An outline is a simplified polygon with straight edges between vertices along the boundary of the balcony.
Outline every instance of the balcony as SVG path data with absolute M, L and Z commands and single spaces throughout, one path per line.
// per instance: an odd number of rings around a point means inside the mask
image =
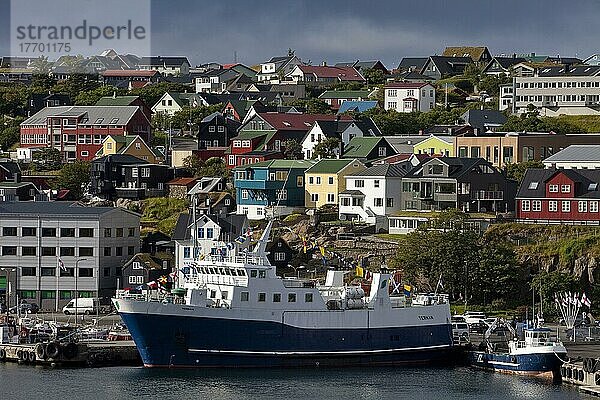
M 457 197 L 456 193 L 435 193 L 434 197 L 434 201 L 443 202 L 455 202 L 457 201 Z
M 475 200 L 503 200 L 503 191 L 485 191 L 481 190 L 483 191 L 476 191 L 472 194 L 472 198 Z

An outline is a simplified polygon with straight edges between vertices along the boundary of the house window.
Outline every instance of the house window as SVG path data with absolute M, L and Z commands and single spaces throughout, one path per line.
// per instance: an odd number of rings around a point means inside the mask
M 387 149 L 384 147 L 379 147 L 378 153 L 379 155 L 379 157 L 385 157 L 386 155 Z
M 22 256 L 34 256 L 36 255 L 37 247 L 31 246 L 23 246 L 22 249 Z
M 334 183 L 334 178 L 332 177 L 328 177 L 328 183 L 329 185 L 333 185 Z
M 42 228 L 42 237 L 56 237 L 56 228 Z M 83 229 L 82 227 L 80 230 L 80 238 L 81 236 L 81 229 Z
M 335 203 L 335 194 L 331 193 L 328 193 L 327 196 L 327 202 L 330 203 Z
M 364 180 L 355 180 L 354 183 L 355 183 L 355 187 L 358 188 L 364 188 Z
M 112 254 L 112 248 L 110 247 L 104 247 L 104 256 L 111 256 Z
M 128 228 L 128 237 L 133 237 L 135 236 L 135 232 L 136 228 Z
M 141 172 L 142 177 L 150 177 L 150 169 L 148 168 L 143 168 L 142 167 Z
M 314 202 L 318 202 L 319 197 L 318 193 L 314 193 L 312 194 L 311 195 L 311 201 Z
M 570 193 L 571 191 L 571 185 L 565 184 L 567 185 L 561 185 L 561 192 L 564 193 Z
M 111 237 L 111 232 L 112 232 L 111 228 L 105 228 L 104 231 L 104 237 Z
M 79 247 L 79 255 L 80 257 L 91 256 L 89 257 L 93 256 L 93 247 Z
M 386 203 L 386 207 L 393 207 L 394 205 L 394 199 L 392 198 L 387 198 Z
M 550 184 L 549 187 L 549 192 L 552 193 L 558 193 L 559 191 L 559 185 L 555 184 Z
M 581 213 L 586 213 L 587 211 L 587 201 L 579 201 L 578 204 L 578 212 Z
M 131 173 L 133 178 L 134 177 L 138 177 L 138 169 L 136 168 L 132 168 Z
M 383 205 L 383 198 L 374 198 L 374 206 L 377 207 L 382 207 Z
M 235 155 L 229 155 L 228 157 L 228 161 L 229 165 L 235 165 Z
M 562 201 L 562 212 L 570 212 L 570 201 Z
M 243 200 L 247 200 L 249 198 L 249 194 L 248 190 L 244 189 L 242 189 L 241 193 L 241 197 Z
M 589 205 L 589 211 L 593 213 L 597 213 L 598 211 L 598 201 L 591 201 Z
M 287 190 L 283 189 L 276 191 L 276 199 L 279 200 L 287 200 Z
M 75 237 L 75 229 L 73 228 L 61 228 L 60 231 L 60 236 L 63 237 Z
M 3 236 L 17 236 L 17 228 L 15 227 L 3 227 Z
M 23 227 L 22 230 L 22 236 L 25 237 L 32 236 L 36 236 L 37 229 L 34 227 Z
M 42 247 L 42 256 L 56 256 L 56 248 L 54 247 Z
M 198 238 L 200 239 L 204 239 L 204 228 L 198 228 L 197 233 Z
M 524 211 L 530 211 L 530 201 L 528 200 L 522 200 L 521 203 L 521 210 Z
M 206 235 L 207 239 L 213 239 L 214 235 L 214 229 L 212 228 L 206 228 Z
M 549 211 L 550 212 L 557 212 L 558 210 L 558 202 L 556 201 L 549 201 L 549 207 L 548 205 Z
M 184 247 L 184 257 L 185 259 L 189 259 L 191 254 L 191 248 L 189 247 Z
M 375 188 L 379 188 L 380 186 L 380 181 L 378 180 L 374 180 L 374 186 Z
M 297 176 L 297 187 L 302 187 L 303 185 L 303 178 L 305 177 L 301 176 Z
M 541 201 L 539 200 L 535 200 L 533 201 L 532 202 L 532 211 L 536 212 L 540 212 L 542 207 L 541 206 Z
M 350 205 L 350 198 L 345 197 L 341 199 L 341 205 L 345 207 L 349 207 Z
M 60 247 L 60 256 L 75 256 L 75 248 L 73 247 Z
M 274 260 L 277 261 L 285 261 L 285 253 L 283 252 L 275 252 L 274 256 Z
M 309 184 L 312 184 L 310 185 L 314 184 L 314 177 L 310 176 L 309 179 Z
M 259 293 L 258 294 L 258 302 L 265 302 L 266 300 L 266 293 L 262 292 L 261 292 Z
M 213 126 L 209 126 L 209 132 L 215 132 L 215 127 Z
M 218 132 L 222 132 L 221 133 L 225 131 L 225 127 L 223 126 L 218 126 Z
M 318 176 L 316 178 L 316 184 L 319 185 L 321 184 L 321 178 L 322 177 Z

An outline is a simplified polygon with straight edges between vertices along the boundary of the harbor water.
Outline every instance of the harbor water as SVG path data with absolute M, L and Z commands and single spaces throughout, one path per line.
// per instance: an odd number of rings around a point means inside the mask
M 489 399 L 526 399 L 565 400 L 594 398 L 579 393 L 575 387 L 564 385 L 555 385 L 533 378 L 519 377 L 472 370 L 467 368 L 400 368 L 298 369 L 276 370 L 254 369 L 226 370 L 180 370 L 146 369 L 139 367 L 121 367 L 90 369 L 56 369 L 25 366 L 9 363 L 0 363 L 0 398 L 13 400 L 42 398 L 46 400 L 83 399 L 108 400 L 147 398 L 160 399 L 209 399 L 213 400 L 246 399 L 258 400 L 263 399 L 371 399 L 375 400 L 396 399 Z

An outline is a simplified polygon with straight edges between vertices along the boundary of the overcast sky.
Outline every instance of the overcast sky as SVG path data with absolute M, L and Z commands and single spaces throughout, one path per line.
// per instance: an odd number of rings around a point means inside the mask
M 360 59 L 380 59 L 389 67 L 395 67 L 402 57 L 440 54 L 447 45 L 487 45 L 493 54 L 534 52 L 541 54 L 577 56 L 583 58 L 600 50 L 594 35 L 600 29 L 600 0 L 502 0 L 455 0 L 451 1 L 433 0 L 370 1 L 360 0 L 258 0 L 252 1 L 224 0 L 216 1 L 194 0 L 152 0 L 152 52 L 156 55 L 187 55 L 193 64 L 214 61 L 223 63 L 232 62 L 236 51 L 238 61 L 251 65 L 277 55 L 284 55 L 290 47 L 305 61 L 309 60 L 314 64 L 326 61 L 330 63 Z M 9 53 L 8 26 L 8 0 L 0 0 L 0 54 Z

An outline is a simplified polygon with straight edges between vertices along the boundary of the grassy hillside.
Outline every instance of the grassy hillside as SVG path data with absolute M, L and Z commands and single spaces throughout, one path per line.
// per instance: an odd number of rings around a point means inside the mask
M 144 200 L 141 204 L 141 208 L 142 222 L 148 224 L 154 228 L 168 235 L 172 235 L 172 233 L 180 213 L 187 210 L 189 206 L 189 202 L 187 200 L 171 198 L 151 198 Z
M 553 117 L 557 120 L 573 125 L 577 127 L 584 133 L 600 133 L 600 115 L 562 115 L 557 117 Z

